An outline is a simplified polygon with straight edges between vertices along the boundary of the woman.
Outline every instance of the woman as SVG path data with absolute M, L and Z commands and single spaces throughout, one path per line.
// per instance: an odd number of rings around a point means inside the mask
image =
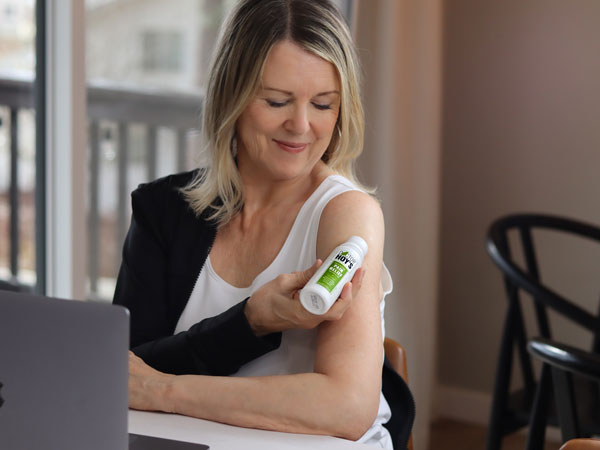
M 383 320 L 383 298 L 392 285 L 383 264 L 384 222 L 379 204 L 358 186 L 352 164 L 362 150 L 363 120 L 359 89 L 357 60 L 348 30 L 338 11 L 326 0 L 242 0 L 229 16 L 218 46 L 207 91 L 203 126 L 212 160 L 210 168 L 196 173 L 190 185 L 190 174 L 175 175 L 139 188 L 133 195 L 134 210 L 133 233 L 138 221 L 145 241 L 153 242 L 152 249 L 135 257 L 136 237 L 128 238 L 124 251 L 123 278 L 114 300 L 132 309 L 132 343 L 135 353 L 130 360 L 130 407 L 173 412 L 237 425 L 291 432 L 333 435 L 391 448 L 391 440 L 383 425 L 391 415 L 381 391 Z M 370 248 L 356 280 L 360 290 L 346 286 L 335 320 L 322 321 L 316 329 L 288 329 L 315 326 L 320 318 L 307 325 L 302 319 L 281 317 L 266 298 L 295 295 L 322 259 L 351 235 L 361 235 Z M 248 322 L 238 321 L 238 327 L 247 329 L 248 343 L 216 331 L 215 345 L 199 352 L 221 352 L 222 348 L 247 357 L 219 362 L 206 373 L 237 373 L 232 377 L 172 374 L 197 373 L 198 360 L 212 359 L 179 349 L 173 340 L 194 341 L 204 328 L 216 328 L 205 321 L 227 322 L 232 316 L 239 317 L 242 309 Z M 145 270 L 154 259 L 164 260 L 158 269 Z M 134 284 L 143 290 L 142 294 L 128 287 Z M 158 366 L 150 359 L 160 353 Z M 268 333 L 286 329 L 281 335 Z M 237 303 L 248 296 L 246 304 Z

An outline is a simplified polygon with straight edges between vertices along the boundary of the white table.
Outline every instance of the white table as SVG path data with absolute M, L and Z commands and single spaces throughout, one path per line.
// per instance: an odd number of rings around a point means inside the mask
M 129 433 L 131 433 L 210 445 L 210 450 L 233 450 L 237 449 L 250 450 L 284 450 L 288 449 L 333 450 L 374 450 L 373 446 L 357 443 L 347 440 L 326 436 L 295 434 L 244 428 L 179 415 L 129 410 Z

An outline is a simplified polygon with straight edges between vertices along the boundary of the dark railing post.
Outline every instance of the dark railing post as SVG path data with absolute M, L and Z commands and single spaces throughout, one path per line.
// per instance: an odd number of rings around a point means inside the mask
M 175 132 L 177 156 L 177 172 L 182 172 L 186 169 L 187 145 L 186 137 L 187 135 L 186 130 L 181 129 L 177 129 Z
M 19 268 L 19 202 L 18 169 L 19 155 L 18 149 L 19 145 L 18 140 L 18 108 L 10 108 L 10 186 L 9 190 L 10 204 L 10 266 L 11 276 L 16 280 Z
M 89 135 L 90 157 L 90 181 L 89 188 L 90 196 L 88 220 L 89 251 L 88 255 L 89 265 L 90 292 L 95 294 L 97 291 L 99 252 L 99 209 L 98 192 L 100 147 L 99 136 L 99 124 L 96 120 L 90 122 Z
M 147 127 L 147 174 L 149 182 L 156 179 L 157 173 L 157 127 L 152 125 L 151 125 Z
M 118 186 L 117 193 L 118 197 L 117 226 L 117 248 L 121 248 L 123 242 L 126 234 L 127 226 L 127 217 L 128 189 L 127 184 L 128 148 L 128 125 L 124 122 L 119 122 L 118 127 L 118 144 L 117 148 L 118 176 Z M 119 266 L 121 262 L 121 252 L 116 252 L 117 257 L 116 265 Z

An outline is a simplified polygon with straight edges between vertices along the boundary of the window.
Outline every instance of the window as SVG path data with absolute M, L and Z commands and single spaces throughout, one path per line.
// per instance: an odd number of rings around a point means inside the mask
M 36 215 L 35 198 L 36 176 L 36 126 L 34 110 L 33 86 L 36 52 L 35 48 L 36 28 L 35 4 L 33 0 L 3 0 L 0 4 L 0 281 L 8 282 L 22 287 L 33 288 L 37 282 L 36 267 Z

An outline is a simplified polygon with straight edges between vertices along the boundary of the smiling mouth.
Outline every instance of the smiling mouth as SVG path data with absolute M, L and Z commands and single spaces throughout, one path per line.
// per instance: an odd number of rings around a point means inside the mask
M 306 148 L 308 144 L 306 143 L 297 143 L 282 141 L 274 139 L 272 140 L 282 149 L 290 153 L 298 153 L 302 151 Z

